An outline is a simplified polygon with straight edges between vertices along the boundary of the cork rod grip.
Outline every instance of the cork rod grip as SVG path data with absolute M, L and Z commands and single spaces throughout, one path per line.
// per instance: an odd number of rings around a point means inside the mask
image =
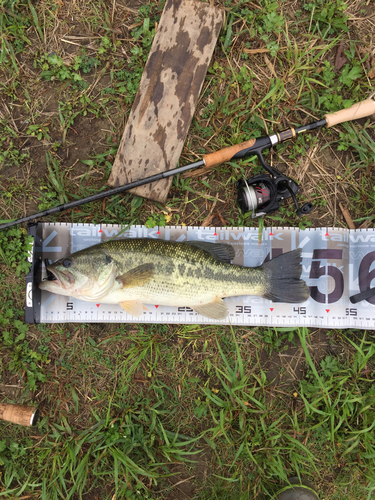
M 337 112 L 325 115 L 324 117 L 327 123 L 327 127 L 331 127 L 344 122 L 362 118 L 372 115 L 375 111 L 375 101 L 371 99 L 368 99 L 361 102 L 354 104 L 350 108 L 341 110 Z
M 214 166 L 227 161 L 231 160 L 235 154 L 242 150 L 247 149 L 251 147 L 256 143 L 256 139 L 253 139 L 246 141 L 236 145 L 230 146 L 213 153 L 202 156 L 205 164 L 208 167 Z
M 18 405 L 11 404 L 5 403 L 0 403 L 0 420 L 4 420 L 13 423 L 25 426 L 31 426 L 36 424 L 39 414 L 38 409 L 30 406 Z

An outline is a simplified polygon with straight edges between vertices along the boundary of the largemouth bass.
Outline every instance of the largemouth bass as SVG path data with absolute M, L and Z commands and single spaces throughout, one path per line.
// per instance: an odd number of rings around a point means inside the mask
M 200 314 L 209 318 L 222 319 L 228 315 L 227 305 L 222 298 L 243 295 L 258 295 L 275 302 L 296 303 L 304 302 L 309 296 L 309 290 L 305 282 L 300 279 L 301 269 L 301 248 L 279 256 L 255 268 L 242 267 L 230 263 L 235 254 L 233 247 L 228 244 L 200 242 L 179 243 L 169 241 L 146 239 L 124 239 L 109 241 L 90 247 L 59 260 L 46 268 L 51 279 L 39 283 L 40 289 L 86 301 L 120 305 L 126 312 L 134 316 L 140 316 L 146 308 L 145 304 L 189 307 Z

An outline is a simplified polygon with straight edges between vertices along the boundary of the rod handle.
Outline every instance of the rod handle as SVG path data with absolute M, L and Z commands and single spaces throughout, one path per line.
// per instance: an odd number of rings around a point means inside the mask
M 4 420 L 13 423 L 29 427 L 35 425 L 37 421 L 39 416 L 39 412 L 37 408 L 30 406 L 10 404 L 8 403 L 0 403 L 0 420 Z
M 338 124 L 349 121 L 366 117 L 371 115 L 375 113 L 375 101 L 372 99 L 368 99 L 353 105 L 349 108 L 338 111 L 334 113 L 326 114 L 324 117 L 327 123 L 327 127 L 331 127 Z
M 239 152 L 242 150 L 250 148 L 256 143 L 256 139 L 250 139 L 250 140 L 231 146 L 222 149 L 213 153 L 207 154 L 203 156 L 204 163 L 207 167 L 211 167 L 230 160 Z

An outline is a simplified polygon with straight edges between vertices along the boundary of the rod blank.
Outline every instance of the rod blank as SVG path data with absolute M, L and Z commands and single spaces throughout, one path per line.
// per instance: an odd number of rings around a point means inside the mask
M 164 178 L 182 173 L 191 169 L 205 165 L 205 162 L 203 160 L 181 167 L 174 169 L 142 179 L 99 193 L 45 210 L 41 212 L 34 214 L 9 222 L 0 225 L 0 230 L 8 228 L 18 224 L 31 221 L 80 206 L 87 203 L 97 201 L 106 197 L 115 195 L 132 189 Z

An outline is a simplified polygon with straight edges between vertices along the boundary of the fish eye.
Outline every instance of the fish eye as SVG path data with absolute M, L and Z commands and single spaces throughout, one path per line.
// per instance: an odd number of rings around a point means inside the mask
M 69 268 L 72 264 L 72 260 L 70 259 L 64 259 L 63 264 L 63 265 L 65 268 Z

